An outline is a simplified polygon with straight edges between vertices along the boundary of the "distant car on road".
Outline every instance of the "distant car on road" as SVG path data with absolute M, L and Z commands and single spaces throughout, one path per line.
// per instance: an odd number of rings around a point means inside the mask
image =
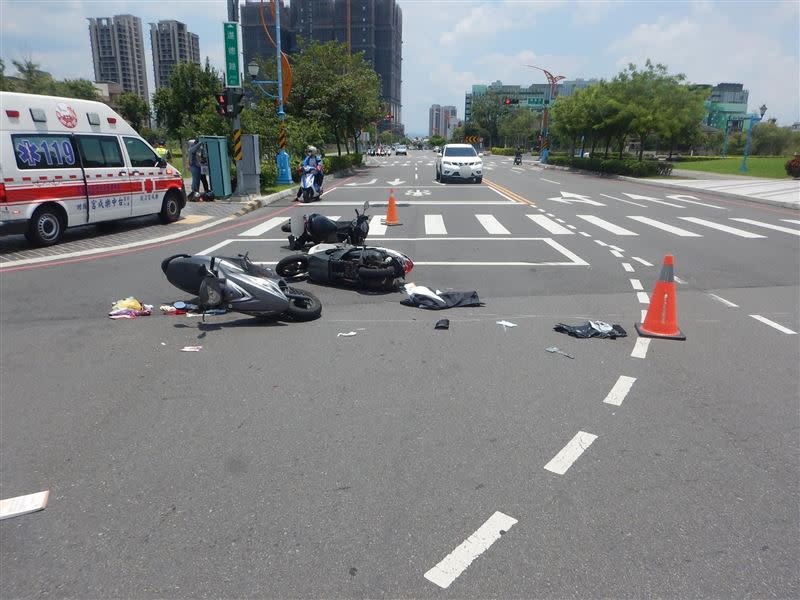
M 446 144 L 436 159 L 436 180 L 442 182 L 453 179 L 471 180 L 477 183 L 482 183 L 482 174 L 483 162 L 472 145 L 468 144 Z
M 398 145 L 395 150 L 395 155 L 406 155 L 407 157 L 407 147 L 404 145 Z

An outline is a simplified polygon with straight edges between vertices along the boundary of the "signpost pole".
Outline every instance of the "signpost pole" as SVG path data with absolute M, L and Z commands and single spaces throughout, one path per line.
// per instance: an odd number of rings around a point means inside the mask
M 234 10 L 229 6 L 229 17 L 233 16 L 233 21 L 223 23 L 224 31 L 225 57 L 226 67 L 225 71 L 227 88 L 241 88 L 241 74 L 239 66 L 238 19 L 238 11 Z M 240 142 L 241 130 L 241 125 L 237 107 L 229 104 L 228 111 L 232 111 L 234 116 L 232 124 L 234 140 L 239 145 L 234 157 L 237 162 L 237 178 L 236 195 L 242 195 L 243 185 L 243 174 L 241 166 L 242 155 Z

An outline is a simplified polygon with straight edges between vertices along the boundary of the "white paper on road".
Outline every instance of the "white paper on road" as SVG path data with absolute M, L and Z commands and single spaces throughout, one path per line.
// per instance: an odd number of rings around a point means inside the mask
M 560 475 L 564 475 L 571 466 L 593 442 L 598 436 L 583 431 L 579 431 L 555 457 L 543 467 L 547 470 Z
M 348 332 L 339 332 L 336 337 L 352 337 L 357 335 L 357 331 L 352 331 Z
M 31 513 L 42 510 L 46 507 L 49 496 L 49 490 L 41 492 L 0 500 L 0 520 Z
M 503 320 L 500 321 L 496 321 L 496 324 L 503 326 L 505 330 L 505 328 L 512 328 L 517 326 L 517 324 Z
M 483 553 L 514 525 L 519 521 L 498 511 L 493 514 L 484 524 L 435 566 L 424 574 L 425 578 L 443 589 L 447 588 L 471 563 Z

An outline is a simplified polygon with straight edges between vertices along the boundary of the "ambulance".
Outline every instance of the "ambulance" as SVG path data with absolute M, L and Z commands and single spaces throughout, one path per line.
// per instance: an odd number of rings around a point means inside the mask
M 24 233 L 31 245 L 50 246 L 61 241 L 65 228 L 157 213 L 162 223 L 176 222 L 187 200 L 181 173 L 159 156 L 121 116 L 103 102 L 0 91 L 0 234 Z

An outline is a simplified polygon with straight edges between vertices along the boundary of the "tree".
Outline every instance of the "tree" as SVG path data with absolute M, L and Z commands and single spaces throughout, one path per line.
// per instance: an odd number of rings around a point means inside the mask
M 142 127 L 149 124 L 150 108 L 145 100 L 135 94 L 126 92 L 119 96 L 118 105 L 118 111 L 131 125 L 135 129 L 141 132 Z
M 541 124 L 541 118 L 533 112 L 525 108 L 519 108 L 501 116 L 498 126 L 498 133 L 503 142 L 503 147 L 529 147 L 538 132 Z
M 437 135 L 433 135 L 429 137 L 429 146 L 438 146 L 440 147 L 446 144 L 447 142 L 444 137 Z
M 207 58 L 204 68 L 191 62 L 177 64 L 171 73 L 168 86 L 159 88 L 154 95 L 153 104 L 159 124 L 163 126 L 171 137 L 183 139 L 199 134 L 224 135 L 229 129 L 224 118 L 216 113 L 216 94 L 222 90 L 222 83 L 218 72 L 211 67 Z
M 480 128 L 486 131 L 489 147 L 495 146 L 499 139 L 499 124 L 502 116 L 507 114 L 512 110 L 501 103 L 501 97 L 496 93 L 491 92 L 481 95 L 473 95 L 472 102 L 471 121 Z
M 773 120 L 766 123 L 760 123 L 755 126 L 752 133 L 752 154 L 757 155 L 783 156 L 788 154 L 791 145 L 792 133 L 788 127 L 779 128 Z

